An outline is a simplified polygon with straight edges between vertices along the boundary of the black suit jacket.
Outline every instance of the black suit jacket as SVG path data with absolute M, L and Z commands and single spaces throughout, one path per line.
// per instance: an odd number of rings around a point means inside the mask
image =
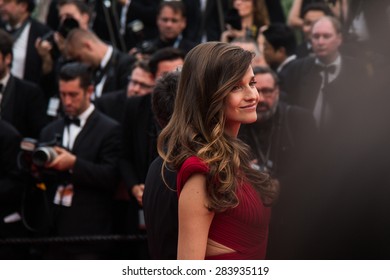
M 171 170 L 165 169 L 164 180 L 162 179 L 161 172 L 163 161 L 161 157 L 157 157 L 151 164 L 146 177 L 144 194 L 143 195 L 143 206 L 147 231 L 149 252 L 152 259 L 160 260 L 167 259 L 177 259 L 178 224 L 178 198 L 176 189 L 176 172 L 172 172 Z
M 95 101 L 96 108 L 101 112 L 117 121 L 117 122 L 121 123 L 123 118 L 124 111 L 127 97 L 127 93 L 125 89 L 117 91 L 108 93 L 103 95 Z
M 123 121 L 124 140 L 123 144 L 124 148 L 124 157 L 121 163 L 121 174 L 124 179 L 126 187 L 131 189 L 132 186 L 136 184 L 143 184 L 150 164 L 157 156 L 156 142 L 157 136 L 158 126 L 152 113 L 151 104 L 151 94 L 138 97 L 132 97 L 127 99 Z
M 78 235 L 106 234 L 111 233 L 111 218 L 112 195 L 118 181 L 117 166 L 121 149 L 121 133 L 119 124 L 108 117 L 95 110 L 90 116 L 82 130 L 75 140 L 74 146 L 71 152 L 77 156 L 76 162 L 72 172 L 66 172 L 63 178 L 72 183 L 74 187 L 74 194 L 71 207 L 65 207 L 56 205 L 52 202 L 58 185 L 62 183 L 59 179 L 61 176 L 56 175 L 53 177 L 48 176 L 45 178 L 48 186 L 48 197 L 51 207 L 55 233 L 60 236 Z M 42 130 L 40 141 L 44 142 L 52 140 L 56 134 L 63 135 L 64 128 L 65 124 L 62 118 L 51 123 Z
M 46 103 L 43 92 L 41 91 L 39 87 L 32 83 L 21 80 L 11 75 L 9 80 L 4 90 L 1 105 L 1 118 L 9 122 L 21 133 L 23 137 L 29 137 L 38 138 L 41 129 L 47 124 Z
M 286 90 L 289 103 L 303 107 L 313 111 L 318 96 L 322 81 L 320 73 L 314 57 L 307 57 L 302 59 L 298 59 L 294 61 L 285 76 L 282 87 Z M 328 85 L 324 92 L 333 111 L 338 111 L 342 114 L 348 108 L 353 105 L 352 99 L 361 98 L 362 83 L 365 79 L 366 75 L 363 67 L 357 61 L 345 56 L 341 56 L 341 69 L 337 78 Z
M 207 1 L 205 10 L 203 15 L 200 9 L 200 0 L 183 0 L 186 6 L 187 12 L 187 26 L 184 32 L 184 37 L 194 42 L 200 43 L 202 38 L 203 32 L 205 32 L 207 36 L 207 41 L 219 41 L 221 34 L 225 29 L 225 24 L 224 17 L 229 9 L 230 3 L 226 0 L 209 0 Z M 218 5 L 220 5 L 220 12 L 218 9 Z
M 105 76 L 106 74 L 106 79 L 104 84 L 102 93 L 105 93 L 127 88 L 128 78 L 131 73 L 133 63 L 135 62 L 135 58 L 131 56 L 116 49 L 114 49 L 110 60 L 108 64 L 104 70 Z

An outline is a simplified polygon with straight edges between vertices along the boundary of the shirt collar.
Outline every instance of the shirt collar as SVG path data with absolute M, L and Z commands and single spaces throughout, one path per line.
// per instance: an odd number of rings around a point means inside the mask
M 6 86 L 8 82 L 10 77 L 10 73 L 8 73 L 3 77 L 4 78 L 0 80 L 0 84 L 4 85 L 3 86 L 3 91 Z
M 109 45 L 107 50 L 100 64 L 101 69 L 104 69 L 107 65 L 112 55 L 113 51 L 113 47 Z
M 95 108 L 94 104 L 91 103 L 89 107 L 81 114 L 77 117 L 80 119 L 80 127 L 83 127 L 85 124 L 89 116 L 91 115 Z
M 298 57 L 294 54 L 290 56 L 285 59 L 279 66 L 276 71 L 278 74 L 283 68 L 283 67 L 291 61 L 295 60 Z

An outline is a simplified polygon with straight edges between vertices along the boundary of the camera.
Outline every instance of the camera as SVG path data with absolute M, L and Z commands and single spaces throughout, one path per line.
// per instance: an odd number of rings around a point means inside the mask
M 30 138 L 23 138 L 20 145 L 21 151 L 18 157 L 18 164 L 21 169 L 30 172 L 32 166 L 39 168 L 43 168 L 47 164 L 53 161 L 57 156 L 54 146 L 60 146 L 60 140 L 61 136 L 56 135 L 55 139 L 49 142 L 39 143 L 36 139 Z
M 57 32 L 64 38 L 66 38 L 69 32 L 74 29 L 79 27 L 79 24 L 77 20 L 71 17 L 67 17 L 62 21 L 57 29 Z M 56 45 L 54 39 L 54 33 L 55 32 L 51 31 L 42 36 L 41 40 L 43 41 L 47 41 L 53 46 L 55 46 Z
M 53 147 L 45 146 L 44 147 L 40 147 L 34 150 L 33 154 L 32 155 L 32 161 L 35 165 L 40 167 L 44 166 L 48 163 L 51 163 L 57 156 L 57 154 L 54 148 Z

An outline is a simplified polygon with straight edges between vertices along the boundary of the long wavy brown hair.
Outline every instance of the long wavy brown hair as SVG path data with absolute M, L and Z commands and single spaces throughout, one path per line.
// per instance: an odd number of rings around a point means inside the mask
M 210 171 L 207 176 L 206 181 L 209 204 L 209 209 L 218 212 L 237 206 L 239 202 L 236 195 L 237 187 L 244 181 L 249 181 L 262 197 L 264 204 L 270 205 L 277 193 L 268 174 L 262 173 L 252 169 L 248 154 L 248 146 L 238 139 L 224 133 L 225 121 L 225 100 L 230 91 L 241 81 L 252 61 L 253 54 L 239 47 L 219 42 L 208 42 L 197 46 L 187 54 L 182 70 L 175 102 L 174 111 L 170 121 L 161 133 L 158 139 L 158 152 L 164 161 L 163 169 L 168 166 L 178 170 L 187 158 L 194 155 L 203 160 L 209 167 Z

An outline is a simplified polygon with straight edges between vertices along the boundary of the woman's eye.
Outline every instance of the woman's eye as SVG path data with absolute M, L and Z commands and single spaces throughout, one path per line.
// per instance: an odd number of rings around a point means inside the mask
M 250 83 L 250 87 L 255 87 L 257 83 L 256 81 L 251 81 Z
M 241 85 L 237 85 L 233 87 L 232 91 L 237 91 L 241 89 L 243 87 Z

